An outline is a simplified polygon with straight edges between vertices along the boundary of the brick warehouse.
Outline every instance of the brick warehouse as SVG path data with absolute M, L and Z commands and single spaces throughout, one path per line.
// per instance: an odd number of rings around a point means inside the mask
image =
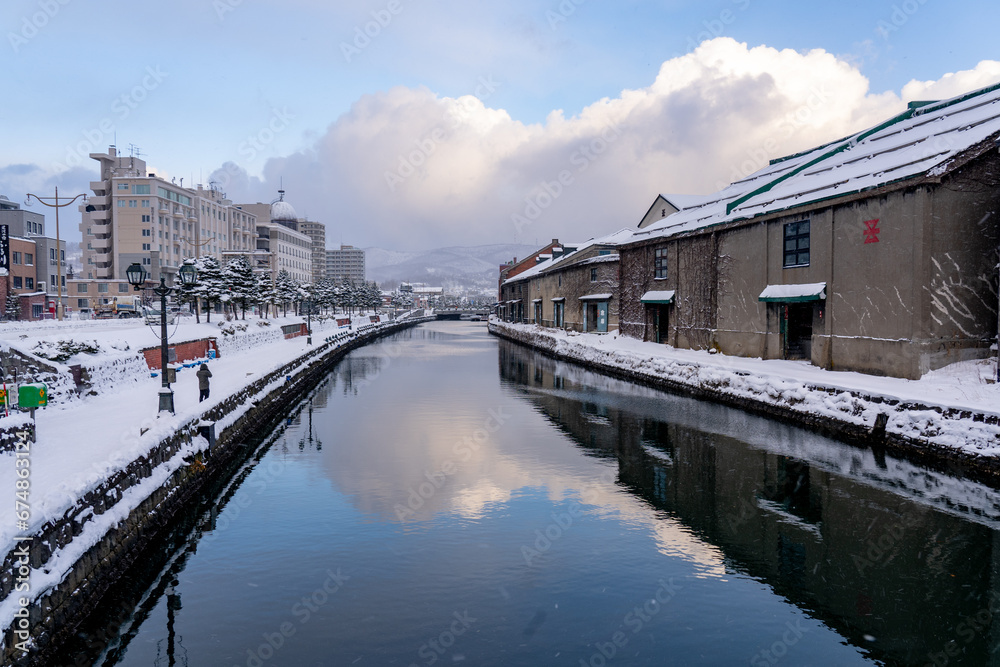
M 630 242 L 621 245 L 620 329 L 624 335 L 694 349 L 714 348 L 731 355 L 808 360 L 820 367 L 913 378 L 956 361 L 987 356 L 998 331 L 998 209 L 1000 198 L 1000 85 L 941 102 L 915 102 L 904 112 L 871 129 L 811 150 L 777 160 L 758 172 L 702 199 L 685 198 L 683 208 L 658 220 L 646 217 Z

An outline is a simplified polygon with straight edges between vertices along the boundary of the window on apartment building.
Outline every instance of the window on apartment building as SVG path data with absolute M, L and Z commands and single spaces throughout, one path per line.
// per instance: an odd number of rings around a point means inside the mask
M 50 248 L 50 260 L 54 260 L 56 259 L 55 248 Z
M 149 229 L 143 229 L 142 232 L 142 236 L 146 237 L 150 237 L 151 235 L 151 230 Z
M 808 220 L 799 222 L 785 223 L 783 236 L 784 240 L 783 267 L 809 266 L 810 261 L 810 222 Z
M 128 191 L 130 187 L 128 183 L 120 183 L 117 185 L 117 189 L 121 191 L 121 190 Z
M 120 207 L 124 207 L 126 204 L 126 200 L 122 199 L 118 199 L 120 200 L 117 200 L 117 206 Z
M 57 284 L 56 281 L 56 277 L 54 274 L 50 274 L 50 277 L 49 284 L 54 286 Z
M 143 258 L 142 259 L 142 264 L 147 265 L 151 265 L 151 259 L 146 257 L 145 257 Z
M 78 306 L 78 308 L 88 308 L 89 306 L 88 299 L 82 298 L 84 299 L 79 299 L 77 300 Z
M 83 294 L 83 293 L 87 293 L 88 289 L 88 285 L 85 283 L 78 283 L 77 285 L 78 289 L 78 293 Z
M 138 205 L 138 200 L 130 200 L 132 199 L 128 200 L 128 207 L 133 208 L 137 207 Z
M 97 286 L 98 289 L 98 293 L 106 293 L 109 291 L 107 283 L 98 283 Z
M 62 276 L 61 277 L 61 285 L 64 289 L 66 286 L 66 276 L 64 275 Z
M 152 222 L 151 221 L 151 216 L 147 214 L 143 214 L 141 217 L 141 222 L 148 223 Z
M 16 289 L 21 289 L 23 286 L 23 281 L 22 277 L 18 276 L 14 276 L 13 279 L 13 287 Z
M 133 184 L 131 190 L 131 194 L 150 194 L 150 184 Z
M 34 279 L 31 277 L 26 277 L 25 280 L 25 287 L 29 289 L 34 289 Z
M 92 257 L 88 257 L 88 264 L 92 265 L 94 264 L 93 259 Z
M 12 260 L 13 264 L 18 265 L 22 264 L 21 263 L 21 252 L 19 251 L 14 251 L 12 254 Z
M 28 266 L 32 266 L 34 257 L 32 253 L 24 253 L 24 264 Z
M 598 272 L 597 268 L 591 268 L 590 273 L 590 281 L 593 282 L 597 282 L 598 278 Z
M 149 243 L 143 243 L 142 245 L 142 249 L 145 251 L 147 251 L 151 249 L 151 244 Z
M 145 208 L 149 208 L 150 204 L 148 199 L 142 199 L 141 202 L 140 206 Z
M 130 285 L 127 283 L 119 283 L 118 285 L 118 289 L 119 293 L 127 293 L 129 290 Z
M 654 257 L 654 270 L 656 279 L 664 279 L 668 277 L 667 258 L 668 248 L 660 248 L 655 250 Z

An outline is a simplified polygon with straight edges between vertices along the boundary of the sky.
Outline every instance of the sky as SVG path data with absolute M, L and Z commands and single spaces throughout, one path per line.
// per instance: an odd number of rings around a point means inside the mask
M 547 1 L 413 0 L 191 0 L 87 3 L 82 0 L 8 0 L 0 6 L 0 56 L 6 95 L 0 107 L 0 194 L 21 202 L 26 194 L 85 193 L 99 174 L 88 154 L 116 145 L 120 153 L 140 155 L 156 174 L 191 184 L 215 182 L 238 204 L 274 200 L 281 186 L 299 215 L 326 223 L 328 248 L 342 243 L 402 250 L 501 243 L 577 242 L 636 225 L 659 193 L 706 194 L 765 166 L 769 160 L 841 138 L 897 114 L 910 100 L 944 99 L 1000 81 L 1000 56 L 993 48 L 1000 4 L 983 0 L 879 0 L 832 2 L 780 2 L 776 0 Z M 79 241 L 79 212 L 67 208 L 61 216 L 62 238 Z

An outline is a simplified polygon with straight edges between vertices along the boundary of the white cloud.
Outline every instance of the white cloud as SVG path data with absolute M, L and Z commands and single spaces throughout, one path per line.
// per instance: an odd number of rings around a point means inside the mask
M 231 164 L 212 175 L 236 202 L 274 199 L 280 180 L 297 211 L 327 224 L 329 245 L 339 242 L 403 249 L 513 241 L 581 240 L 636 224 L 657 192 L 706 193 L 761 168 L 771 159 L 837 139 L 874 124 L 903 109 L 907 99 L 944 98 L 1000 81 L 1000 62 L 984 61 L 971 70 L 947 75 L 937 81 L 909 83 L 902 92 L 871 93 L 868 79 L 852 64 L 820 49 L 803 53 L 760 46 L 751 48 L 726 37 L 705 42 L 691 53 L 663 63 L 655 80 L 647 87 L 595 101 L 572 118 L 554 109 L 542 123 L 526 124 L 489 105 L 492 94 L 514 83 L 484 79 L 475 96 L 439 97 L 426 88 L 399 87 L 362 97 L 305 150 L 267 161 L 261 178 L 249 178 L 244 170 Z
M 921 81 L 913 80 L 903 87 L 902 96 L 905 101 L 926 100 L 940 100 L 958 96 L 967 92 L 991 85 L 1000 81 L 1000 62 L 996 61 L 984 60 L 971 70 L 965 70 L 954 73 L 948 73 L 936 81 Z

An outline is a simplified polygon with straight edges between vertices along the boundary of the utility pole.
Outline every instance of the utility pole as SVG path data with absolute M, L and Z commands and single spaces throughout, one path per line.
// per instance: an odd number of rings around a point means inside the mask
M 55 197 L 43 197 L 30 193 L 27 193 L 25 203 L 27 205 L 32 196 L 40 203 L 44 205 L 55 209 L 56 235 L 56 263 L 57 267 L 56 290 L 57 294 L 56 315 L 59 321 L 63 321 L 64 311 L 62 297 L 62 260 L 63 254 L 60 245 L 60 236 L 59 209 L 72 204 L 78 199 L 82 197 L 85 203 L 87 200 L 87 194 L 80 194 L 60 205 L 59 200 L 58 187 L 55 186 Z

